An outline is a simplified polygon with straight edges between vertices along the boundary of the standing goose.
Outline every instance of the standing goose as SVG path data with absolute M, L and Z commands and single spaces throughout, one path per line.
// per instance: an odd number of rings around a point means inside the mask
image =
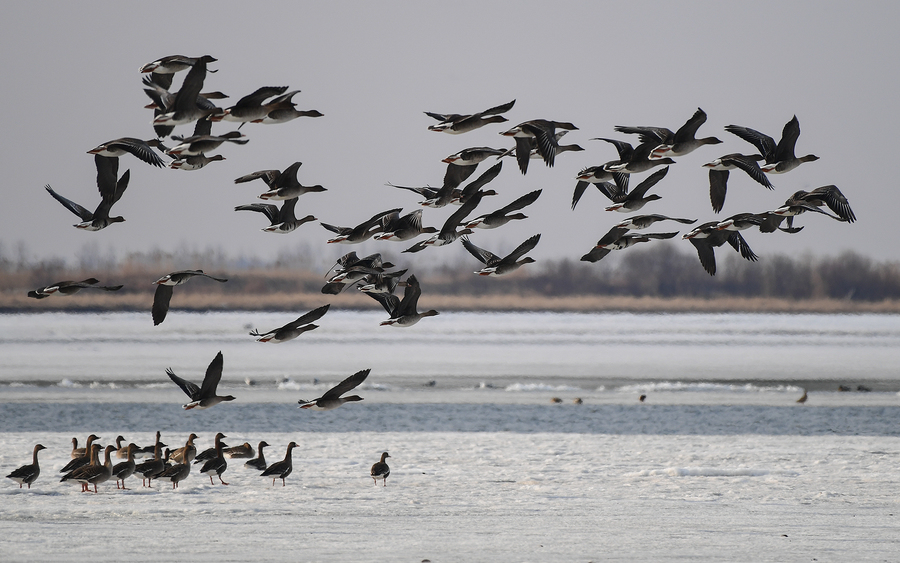
M 71 295 L 83 289 L 97 289 L 107 291 L 117 291 L 123 287 L 122 285 L 112 286 L 96 286 L 99 281 L 95 278 L 91 278 L 81 281 L 74 281 L 68 280 L 62 281 L 27 292 L 28 297 L 39 299 L 45 298 L 55 294 L 62 295 Z
M 727 181 L 729 177 L 729 171 L 733 169 L 740 169 L 744 171 L 753 179 L 772 191 L 774 187 L 760 168 L 757 162 L 764 157 L 757 155 L 744 155 L 737 153 L 733 153 L 718 158 L 702 166 L 709 169 L 710 199 L 713 210 L 718 213 L 724 205 L 727 188 Z
M 216 390 L 221 378 L 223 367 L 223 356 L 220 350 L 209 365 L 201 387 L 176 375 L 170 368 L 165 369 L 167 374 L 173 382 L 175 382 L 190 399 L 188 404 L 182 405 L 185 410 L 196 408 L 205 409 L 216 405 L 221 402 L 236 400 L 232 395 L 222 396 L 216 395 Z
M 273 487 L 277 478 L 281 478 L 285 487 L 285 478 L 290 475 L 292 471 L 292 449 L 296 447 L 296 443 L 292 441 L 288 444 L 285 457 L 282 461 L 276 462 L 267 468 L 263 472 L 261 476 L 273 476 Z
M 94 486 L 94 493 L 98 492 L 97 485 L 105 482 L 111 478 L 113 466 L 111 460 L 111 453 L 117 448 L 113 445 L 109 445 L 104 450 L 105 456 L 103 465 L 93 462 L 97 460 L 92 460 L 92 464 L 78 468 L 62 479 L 79 481 L 83 486 L 82 492 L 87 492 L 90 484 Z M 96 451 L 99 451 L 99 446 L 95 444 L 91 447 Z
M 670 129 L 659 127 L 637 127 L 615 126 L 616 131 L 628 134 L 639 134 L 642 143 L 655 143 L 648 158 L 653 159 L 682 156 L 687 154 L 706 144 L 718 144 L 723 142 L 715 137 L 696 139 L 695 135 L 700 126 L 707 121 L 707 114 L 699 107 L 692 117 L 674 133 Z
M 155 139 L 147 141 L 131 137 L 124 137 L 106 142 L 86 152 L 89 154 L 93 154 L 106 157 L 118 157 L 129 153 L 141 160 L 155 167 L 164 167 L 164 160 L 152 149 L 159 146 L 159 141 Z
M 347 402 L 362 401 L 362 397 L 355 395 L 344 397 L 340 396 L 358 386 L 367 378 L 371 370 L 366 369 L 357 372 L 342 381 L 330 389 L 320 397 L 311 401 L 299 400 L 300 408 L 318 410 L 331 410 L 339 407 Z
M 73 479 L 76 473 L 87 468 L 99 466 L 99 458 L 100 444 L 91 444 L 88 450 L 88 454 L 89 464 L 79 466 L 65 473 L 65 474 L 60 480 L 61 483 Z M 82 483 L 82 492 L 88 492 L 88 487 L 86 483 Z
M 176 449 L 170 452 L 170 459 L 176 463 L 191 463 L 197 455 L 197 449 L 193 441 L 199 437 L 195 434 L 191 432 L 184 446 Z
M 11 472 L 6 477 L 13 480 L 19 484 L 21 490 L 23 483 L 29 490 L 32 483 L 36 481 L 40 474 L 40 469 L 38 461 L 38 452 L 46 448 L 40 444 L 35 444 L 33 451 L 33 458 L 32 463 L 21 466 Z
M 228 485 L 221 476 L 227 468 L 227 462 L 223 453 L 223 444 L 220 439 L 227 437 L 221 432 L 215 436 L 215 444 L 216 456 L 212 459 L 206 461 L 200 470 L 200 474 L 207 475 L 210 479 L 211 485 L 214 485 L 213 474 L 217 475 L 222 485 Z
M 153 445 L 142 447 L 138 447 L 135 451 L 134 458 L 153 458 L 155 451 L 157 442 L 162 447 L 166 447 L 167 445 L 160 442 L 161 432 L 157 430 L 155 441 Z
M 45 187 L 49 194 L 70 211 L 80 218 L 81 222 L 73 226 L 80 229 L 90 231 L 99 231 L 114 223 L 126 221 L 122 216 L 109 217 L 110 209 L 121 197 L 128 185 L 130 177 L 130 169 L 126 171 L 117 182 L 118 165 L 119 161 L 116 157 L 111 158 L 95 155 L 95 163 L 97 171 L 97 184 L 102 200 L 93 213 L 78 204 L 56 193 L 48 183 Z
M 119 490 L 119 481 L 122 480 L 121 488 L 126 491 L 125 480 L 135 472 L 134 452 L 137 448 L 137 444 L 131 443 L 126 448 L 126 461 L 116 464 L 112 469 L 112 476 L 116 478 L 116 485 Z
M 683 235 L 682 239 L 688 239 L 697 250 L 701 264 L 710 276 L 714 276 L 716 272 L 715 248 L 724 245 L 726 242 L 745 259 L 756 262 L 758 258 L 738 231 L 718 230 L 719 221 L 712 221 L 701 225 Z
M 63 468 L 58 471 L 63 472 L 69 472 L 79 467 L 89 464 L 91 461 L 91 448 L 94 442 L 101 438 L 93 434 L 91 434 L 87 439 L 84 450 L 79 449 L 73 450 L 73 455 L 80 452 L 84 452 L 80 456 L 72 458 Z
M 439 121 L 438 125 L 432 125 L 427 128 L 431 131 L 442 132 L 452 134 L 460 134 L 477 129 L 491 123 L 500 123 L 509 121 L 499 114 L 509 111 L 515 103 L 515 99 L 510 102 L 497 106 L 475 114 L 442 114 L 427 112 L 423 112 L 427 115 Z
M 297 197 L 285 200 L 280 208 L 273 204 L 256 203 L 244 205 L 236 206 L 235 211 L 245 210 L 264 213 L 270 222 L 270 226 L 260 229 L 264 232 L 280 234 L 286 234 L 291 232 L 303 224 L 318 219 L 312 215 L 308 215 L 298 220 L 295 215 L 295 209 L 298 199 Z
M 267 468 L 267 464 L 264 455 L 263 449 L 270 445 L 265 441 L 260 441 L 257 448 L 257 457 L 253 459 L 247 461 L 244 465 L 246 467 L 253 468 L 263 472 Z
M 163 322 L 167 314 L 174 287 L 185 283 L 192 278 L 199 276 L 209 278 L 222 283 L 227 282 L 227 279 L 219 278 L 206 274 L 201 270 L 183 270 L 170 273 L 165 275 L 154 282 L 152 282 L 158 286 L 155 292 L 152 310 L 152 316 L 155 326 Z
M 188 461 L 187 462 L 179 463 L 166 468 L 161 473 L 157 475 L 156 479 L 167 479 L 171 481 L 173 490 L 177 488 L 180 481 L 188 477 L 190 473 L 191 465 Z
M 512 212 L 520 210 L 530 205 L 536 201 L 543 191 L 539 189 L 531 192 L 522 196 L 511 203 L 491 213 L 483 215 L 471 220 L 465 221 L 465 228 L 470 229 L 476 228 L 487 229 L 491 229 L 499 227 L 507 223 L 512 220 L 519 220 L 528 218 L 522 213 L 509 214 Z
M 377 480 L 382 478 L 383 484 L 386 488 L 386 480 L 390 473 L 390 469 L 385 460 L 390 456 L 387 452 L 383 452 L 380 461 L 373 464 L 370 474 L 375 484 L 377 485 Z
M 120 435 L 115 439 L 116 447 L 116 457 L 122 459 L 127 458 L 127 452 L 128 446 L 122 444 L 125 440 L 124 436 Z
M 157 431 L 157 436 L 156 443 L 154 447 L 154 455 L 153 459 L 136 465 L 134 473 L 141 475 L 142 479 L 142 486 L 148 486 L 148 479 L 152 486 L 152 480 L 166 469 L 166 463 L 169 453 L 167 449 L 165 459 L 161 454 L 161 449 L 162 445 L 160 441 L 160 433 Z
M 511 129 L 500 134 L 504 136 L 514 137 L 516 144 L 516 157 L 521 173 L 526 174 L 532 146 L 532 142 L 536 142 L 536 148 L 547 166 L 552 167 L 559 148 L 556 133 L 557 128 L 569 131 L 579 129 L 571 123 L 554 121 L 538 119 L 524 122 Z
M 325 315 L 331 304 L 328 304 L 308 312 L 291 322 L 265 333 L 260 333 L 257 329 L 252 330 L 249 334 L 256 337 L 258 342 L 265 342 L 282 343 L 296 338 L 305 332 L 319 327 L 313 323 Z
M 745 127 L 733 125 L 727 125 L 725 129 L 757 147 L 761 154 L 765 159 L 765 164 L 759 167 L 763 172 L 780 174 L 792 170 L 803 163 L 818 160 L 817 156 L 811 154 L 797 158 L 795 154 L 795 146 L 800 134 L 799 122 L 796 115 L 783 127 L 781 140 L 776 144 L 773 138 L 758 131 Z
M 620 192 L 614 193 L 610 199 L 614 202 L 614 205 L 607 207 L 605 211 L 615 211 L 627 213 L 641 209 L 646 203 L 660 199 L 662 197 L 656 194 L 645 195 L 647 191 L 665 177 L 669 169 L 668 166 L 650 175 L 637 186 L 629 193 Z
M 71 453 L 71 459 L 74 459 L 83 456 L 85 452 L 85 448 L 78 448 L 78 441 L 77 437 L 72 437 L 72 445 L 73 445 Z
M 522 258 L 526 253 L 530 251 L 536 246 L 540 239 L 541 235 L 539 234 L 531 237 L 522 243 L 514 250 L 506 256 L 502 258 L 484 249 L 478 247 L 469 241 L 467 237 L 463 237 L 462 242 L 463 246 L 476 258 L 484 264 L 485 267 L 474 273 L 476 274 L 486 276 L 492 275 L 497 276 L 503 275 L 514 271 L 525 264 L 534 262 L 534 259 L 528 257 Z

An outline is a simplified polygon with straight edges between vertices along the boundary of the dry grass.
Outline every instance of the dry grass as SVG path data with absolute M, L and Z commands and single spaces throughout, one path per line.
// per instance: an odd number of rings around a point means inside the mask
M 423 294 L 419 306 L 420 310 L 431 308 L 441 311 L 462 310 L 497 311 L 558 311 L 585 312 L 608 311 L 643 312 L 773 312 L 796 313 L 900 313 L 900 301 L 867 302 L 829 299 L 799 300 L 764 298 L 717 298 L 713 299 L 606 296 L 579 296 L 555 297 L 534 295 L 526 296 L 505 294 L 480 296 Z M 176 291 L 171 304 L 173 309 L 200 311 L 231 310 L 276 310 L 295 311 L 313 308 L 327 302 L 339 309 L 379 309 L 380 305 L 368 297 L 352 290 L 337 296 L 309 292 L 231 293 L 216 291 L 216 287 L 208 287 L 203 291 Z M 133 311 L 150 310 L 153 298 L 152 288 L 146 292 L 114 293 L 84 291 L 69 297 L 56 296 L 41 300 L 28 299 L 24 291 L 0 291 L 0 310 L 10 312 L 128 310 Z

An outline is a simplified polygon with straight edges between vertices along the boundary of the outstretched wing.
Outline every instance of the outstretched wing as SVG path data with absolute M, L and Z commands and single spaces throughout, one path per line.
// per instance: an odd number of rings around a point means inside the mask
M 200 395 L 202 398 L 214 396 L 216 392 L 216 388 L 220 381 L 223 369 L 223 355 L 221 350 L 214 358 L 208 367 L 200 390 Z
M 154 326 L 156 326 L 162 323 L 166 317 L 168 310 L 174 287 L 160 284 L 155 291 L 154 299 L 152 307 L 152 315 Z
M 371 370 L 369 369 L 364 369 L 353 374 L 326 392 L 322 397 L 322 399 L 328 399 L 337 398 L 361 384 L 368 376 Z
M 195 384 L 176 375 L 171 368 L 166 368 L 166 372 L 170 379 L 177 384 L 188 397 L 192 400 L 196 400 L 200 392 L 200 387 Z
M 466 250 L 476 258 L 487 266 L 491 266 L 492 264 L 500 261 L 500 257 L 471 243 L 467 236 L 463 236 L 461 239 L 462 243 Z
M 331 304 L 327 304 L 303 315 L 290 323 L 286 324 L 283 328 L 288 329 L 293 329 L 306 324 L 312 323 L 321 318 L 328 310 Z
M 65 207 L 84 221 L 91 221 L 93 218 L 93 213 L 80 205 L 60 195 L 53 190 L 49 184 L 44 187 L 51 195 Z

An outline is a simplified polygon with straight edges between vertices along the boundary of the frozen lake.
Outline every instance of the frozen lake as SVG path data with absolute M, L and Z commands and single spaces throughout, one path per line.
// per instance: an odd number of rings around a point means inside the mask
M 885 315 L 829 315 L 443 314 L 409 329 L 378 328 L 379 313 L 330 311 L 315 330 L 283 345 L 262 345 L 246 334 L 252 327 L 269 330 L 294 318 L 282 313 L 187 314 L 175 311 L 156 329 L 145 314 L 0 315 L 0 464 L 3 475 L 30 460 L 33 444 L 42 443 L 40 478 L 29 491 L 4 478 L 0 491 L 0 551 L 3 561 L 140 559 L 151 554 L 201 561 L 291 560 L 314 561 L 794 561 L 893 561 L 900 550 L 897 490 L 900 483 L 900 317 Z M 125 492 L 106 482 L 95 496 L 59 479 L 58 470 L 68 461 L 72 438 L 96 433 L 105 445 L 120 434 L 141 445 L 150 444 L 157 429 L 174 448 L 195 431 L 200 449 L 210 447 L 214 433 L 225 432 L 229 445 L 266 440 L 269 463 L 282 459 L 287 442 L 296 440 L 293 475 L 277 486 L 232 459 L 224 476 L 230 486 L 213 485 L 195 470 L 174 492 L 166 481 L 145 489 L 132 477 Z M 197 382 L 218 350 L 226 357 L 222 389 L 238 399 L 205 411 L 182 411 L 185 396 L 164 376 L 166 366 Z M 373 371 L 358 391 L 366 400 L 323 413 L 297 409 L 297 399 L 313 397 L 363 367 Z M 388 487 L 375 486 L 367 472 L 383 451 L 390 451 Z M 807 404 L 795 403 L 804 388 L 810 390 Z

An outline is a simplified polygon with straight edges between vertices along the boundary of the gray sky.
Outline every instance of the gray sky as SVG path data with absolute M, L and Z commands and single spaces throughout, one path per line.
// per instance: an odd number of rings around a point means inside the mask
M 532 234 L 543 233 L 534 258 L 580 258 L 623 214 L 602 211 L 608 201 L 592 188 L 573 213 L 570 202 L 578 169 L 615 159 L 614 147 L 590 137 L 617 137 L 637 144 L 637 138 L 613 132 L 614 125 L 654 125 L 677 129 L 700 106 L 710 117 L 697 136 L 715 135 L 726 142 L 683 156 L 654 191 L 664 197 L 641 211 L 710 220 L 740 212 L 773 210 L 795 191 L 835 183 L 847 196 L 859 222 L 850 225 L 808 213 L 797 220 L 807 228 L 797 235 L 745 233 L 749 244 L 762 259 L 776 252 L 832 256 L 851 248 L 880 260 L 900 260 L 896 236 L 887 230 L 900 206 L 892 153 L 898 124 L 897 3 L 671 2 L 625 3 L 461 2 L 254 3 L 218 2 L 177 21 L 183 3 L 14 3 L 3 8 L 0 56 L 5 77 L 0 88 L 7 113 L 0 157 L 5 188 L 0 237 L 7 255 L 23 240 L 34 258 L 80 255 L 88 243 L 101 252 L 220 248 L 231 255 L 256 255 L 266 260 L 303 244 L 320 249 L 329 260 L 349 251 L 390 253 L 401 266 L 462 256 L 461 245 L 399 256 L 410 243 L 374 242 L 353 246 L 324 244 L 330 233 L 314 222 L 284 236 L 262 233 L 263 215 L 233 211 L 233 206 L 258 201 L 263 183 L 235 185 L 232 179 L 255 170 L 284 167 L 300 159 L 300 182 L 325 185 L 328 192 L 301 196 L 297 211 L 337 225 L 355 225 L 379 211 L 395 207 L 417 209 L 416 194 L 385 187 L 385 183 L 440 186 L 445 167 L 440 159 L 470 146 L 510 147 L 511 140 L 497 133 L 522 121 L 539 118 L 574 122 L 579 128 L 564 139 L 587 150 L 558 156 L 554 169 L 533 160 L 525 177 L 510 158 L 491 187 L 501 195 L 483 200 L 478 212 L 489 212 L 538 187 L 544 194 L 527 212 L 530 218 L 472 237 L 477 244 L 503 255 Z M 128 220 L 94 234 L 73 229 L 76 218 L 44 192 L 44 184 L 91 209 L 98 203 L 93 157 L 85 151 L 121 136 L 154 137 L 138 70 L 142 64 L 168 54 L 215 55 L 204 89 L 229 93 L 225 108 L 262 85 L 286 85 L 303 91 L 294 98 L 299 109 L 318 109 L 326 116 L 275 125 L 244 125 L 250 143 L 218 150 L 227 160 L 193 172 L 154 168 L 130 156 L 121 157 L 120 172 L 131 168 L 131 185 L 113 211 Z M 732 174 L 725 209 L 717 216 L 710 208 L 705 162 L 731 152 L 751 153 L 753 147 L 722 129 L 729 124 L 749 126 L 777 138 L 794 113 L 802 124 L 797 154 L 815 153 L 821 159 L 771 179 L 777 189 L 770 193 L 738 171 Z M 455 136 L 430 132 L 424 111 L 470 113 L 516 99 L 508 122 Z M 425 211 L 424 223 L 439 227 L 455 207 Z M 214 132 L 231 131 L 236 124 L 222 124 Z M 191 127 L 181 126 L 175 133 L 190 136 Z

